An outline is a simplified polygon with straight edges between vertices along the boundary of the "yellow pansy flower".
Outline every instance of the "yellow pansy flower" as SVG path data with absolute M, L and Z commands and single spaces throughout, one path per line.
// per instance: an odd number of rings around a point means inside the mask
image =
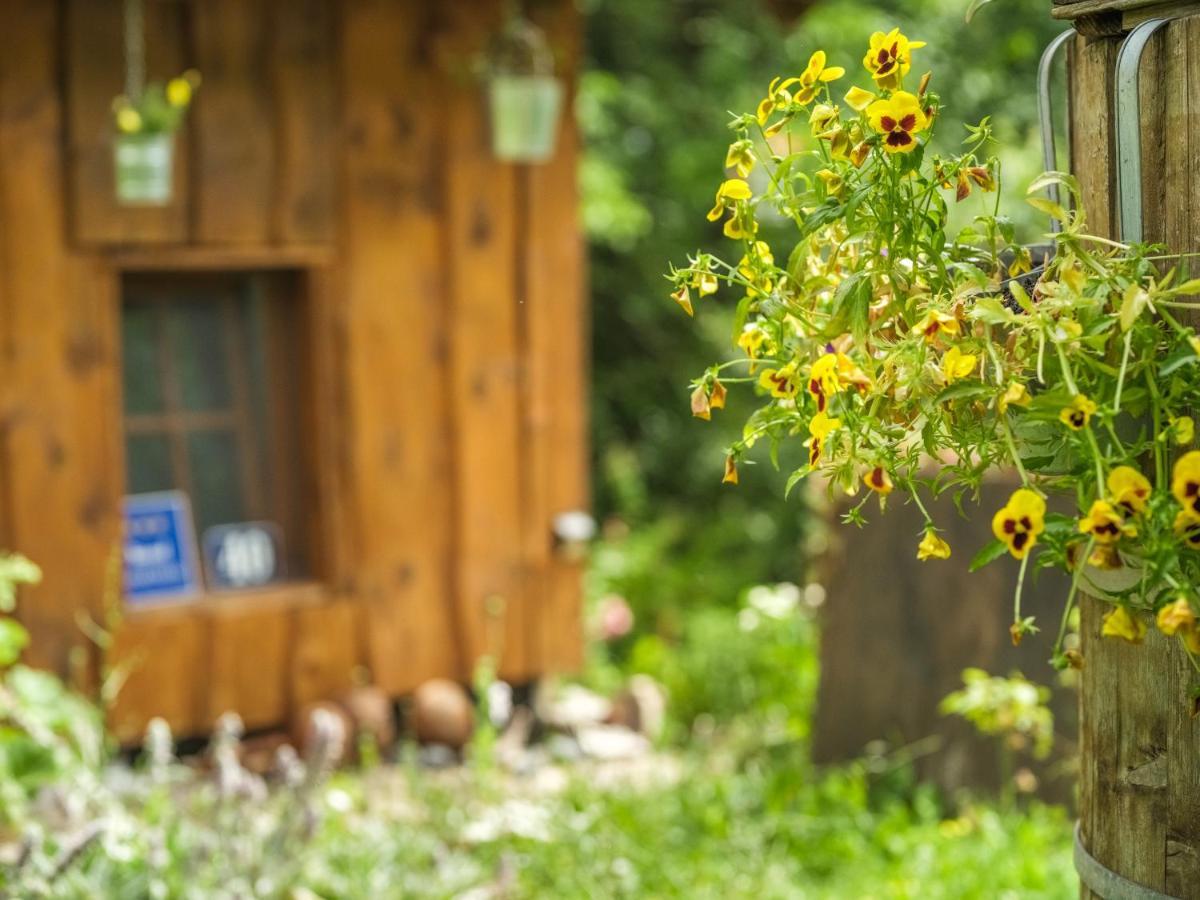
M 724 409 L 727 396 L 727 389 L 719 380 L 714 378 L 713 384 L 709 396 L 709 402 L 712 409 Z
M 690 296 L 690 292 L 687 285 L 683 285 L 671 294 L 671 298 L 679 304 L 689 316 L 694 316 L 694 311 Z
M 820 85 L 841 78 L 845 73 L 845 69 L 839 66 L 829 67 L 825 65 L 827 57 L 824 51 L 818 49 L 811 56 L 805 70 L 797 80 L 800 88 L 792 95 L 795 102 L 806 104 L 812 101 L 815 97 Z
M 952 346 L 943 356 L 941 368 L 943 377 L 946 384 L 950 384 L 959 379 L 969 376 L 975 370 L 978 360 L 977 355 L 964 353 L 956 346 Z
M 1128 466 L 1118 466 L 1111 470 L 1107 478 L 1108 494 L 1113 502 L 1124 509 L 1127 513 L 1135 515 L 1143 512 L 1151 494 L 1151 485 L 1148 479 L 1135 468 Z
M 1187 599 L 1181 597 L 1159 609 L 1156 618 L 1157 627 L 1164 635 L 1173 636 L 1180 631 L 1189 631 L 1193 629 L 1196 622 L 1196 618 Z
M 1041 496 L 1028 488 L 1021 488 L 1014 492 L 1005 506 L 994 515 L 992 525 L 994 535 L 1006 544 L 1012 556 L 1022 560 L 1036 542 L 1037 538 L 1044 530 L 1045 502 Z
M 815 173 L 825 186 L 828 195 L 834 197 L 838 197 L 843 193 L 845 186 L 842 178 L 835 171 L 828 169 L 821 169 Z
M 822 103 L 814 106 L 809 117 L 809 123 L 812 127 L 813 136 L 820 136 L 829 132 L 832 126 L 839 122 L 840 110 L 835 106 Z
M 715 221 L 721 217 L 730 202 L 748 201 L 753 195 L 750 187 L 747 182 L 741 179 L 730 179 L 722 182 L 716 193 L 714 206 L 708 213 L 706 218 L 710 221 Z
M 841 420 L 837 418 L 831 418 L 823 411 L 815 414 L 809 422 L 810 438 L 805 442 L 805 446 L 809 448 L 809 465 L 814 467 L 821 457 L 825 442 L 829 435 L 841 426 Z
M 998 398 L 997 405 L 999 411 L 1002 415 L 1007 412 L 1009 406 L 1028 406 L 1030 399 L 1027 389 L 1024 384 L 1017 382 L 1013 382 L 1008 386 L 1003 394 Z
M 727 455 L 725 462 L 724 476 L 721 483 L 738 484 L 738 472 L 735 461 L 733 456 Z
M 887 33 L 876 32 L 871 35 L 868 51 L 863 60 L 864 66 L 871 74 L 875 82 L 882 88 L 889 90 L 896 90 L 911 67 L 911 52 L 925 46 L 924 41 L 911 41 L 896 28 Z
M 1073 430 L 1080 430 L 1086 426 L 1097 409 L 1097 405 L 1085 395 L 1079 394 L 1072 398 L 1071 403 L 1060 411 L 1059 419 Z
M 192 86 L 186 78 L 177 77 L 172 79 L 167 83 L 165 91 L 167 100 L 170 105 L 179 108 L 186 107 L 190 103 L 192 96 Z
M 1140 643 L 1143 639 L 1147 630 L 1146 624 L 1140 617 L 1133 615 L 1123 606 L 1118 606 L 1105 616 L 1102 625 L 1102 635 L 1108 637 L 1118 637 L 1135 644 Z
M 1173 531 L 1191 550 L 1200 550 L 1200 517 L 1186 510 L 1179 510 L 1173 522 Z
M 863 482 L 869 489 L 883 496 L 886 496 L 891 493 L 894 487 L 893 483 L 886 469 L 882 466 L 875 466 L 863 475 Z
M 137 110 L 130 106 L 122 106 L 116 112 L 115 119 L 118 130 L 125 134 L 133 134 L 137 133 L 141 130 L 143 122 L 141 114 Z
M 783 399 L 792 399 L 799 393 L 800 385 L 794 363 L 790 363 L 779 369 L 766 369 L 760 374 L 759 385 L 769 391 L 772 397 Z
M 1098 499 L 1094 501 L 1087 515 L 1079 521 L 1078 525 L 1080 533 L 1091 534 L 1096 543 L 1105 545 L 1115 544 L 1122 536 L 1133 536 L 1137 534 L 1135 526 L 1125 524 L 1123 515 L 1108 501 Z
M 868 121 L 874 130 L 884 135 L 883 146 L 886 151 L 892 153 L 912 151 L 917 145 L 916 135 L 928 127 L 929 121 L 916 96 L 903 91 L 898 91 L 888 98 L 877 100 L 867 108 Z
M 864 111 L 871 103 L 877 99 L 876 95 L 871 92 L 855 86 L 848 90 L 843 99 L 853 109 L 859 112 Z
M 1174 465 L 1172 479 L 1172 493 L 1176 499 L 1188 512 L 1194 516 L 1200 517 L 1200 451 L 1190 451 L 1182 456 Z
M 740 178 L 746 178 L 754 168 L 756 161 L 753 150 L 753 142 L 747 139 L 743 139 L 734 142 L 729 147 L 725 161 L 725 167 L 735 169 Z
M 711 407 L 708 394 L 703 385 L 696 387 L 692 393 L 690 398 L 691 410 L 694 417 L 706 420 L 711 420 Z
M 925 315 L 914 327 L 914 331 L 923 335 L 927 343 L 932 343 L 941 335 L 958 335 L 960 331 L 960 325 L 957 319 L 950 315 L 931 309 Z
M 951 549 L 948 543 L 942 539 L 931 529 L 927 529 L 918 546 L 917 555 L 917 560 L 942 559 L 948 559 L 951 555 Z
M 743 329 L 737 340 L 737 346 L 742 349 L 751 360 L 757 359 L 761 349 L 766 339 L 766 334 L 755 323 L 748 323 Z M 754 373 L 756 366 L 752 362 L 749 368 L 750 375 Z

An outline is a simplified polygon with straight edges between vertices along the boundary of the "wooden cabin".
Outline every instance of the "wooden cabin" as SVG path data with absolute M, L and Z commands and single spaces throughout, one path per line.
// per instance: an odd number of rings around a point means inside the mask
M 481 655 L 498 657 L 501 674 L 517 682 L 576 665 L 581 655 L 579 564 L 552 533 L 557 515 L 586 508 L 584 255 L 577 218 L 577 143 L 568 100 L 553 158 L 541 166 L 501 163 L 492 154 L 484 86 L 475 63 L 503 22 L 500 0 L 144 0 L 147 77 L 165 79 L 193 66 L 204 78 L 177 142 L 172 200 L 160 207 L 120 205 L 114 197 L 112 99 L 122 91 L 125 66 L 122 0 L 0 0 L 0 547 L 22 552 L 44 567 L 44 582 L 24 595 L 19 613 L 32 632 L 31 662 L 87 679 L 127 673 L 111 722 L 122 741 L 137 740 L 149 717 L 163 715 L 180 734 L 203 734 L 222 711 L 237 710 L 251 729 L 281 724 L 304 703 L 333 696 L 363 676 L 398 697 L 435 675 L 466 681 Z M 209 577 L 188 598 L 136 603 L 122 587 L 123 498 L 168 489 L 189 498 L 197 538 L 221 523 L 268 522 L 279 540 L 282 577 L 253 589 L 217 589 Z M 569 98 L 581 40 L 571 0 L 534 3 Z M 110 633 L 97 644 L 88 619 Z

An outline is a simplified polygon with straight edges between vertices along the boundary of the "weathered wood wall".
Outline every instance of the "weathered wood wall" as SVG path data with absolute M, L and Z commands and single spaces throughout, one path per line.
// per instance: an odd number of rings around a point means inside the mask
M 813 760 L 827 764 L 860 757 L 869 742 L 884 740 L 891 746 L 918 745 L 915 766 L 920 777 L 948 791 L 1005 789 L 1006 768 L 1027 767 L 1037 775 L 1039 796 L 1061 803 L 1073 798 L 1077 695 L 1075 687 L 1063 684 L 1048 662 L 1050 642 L 1069 582 L 1055 572 L 1045 571 L 1027 584 L 1022 611 L 1036 617 L 1044 631 L 1013 648 L 1009 633 L 1017 565 L 1003 559 L 974 574 L 967 571 L 972 556 L 991 539 L 990 511 L 1002 506 L 1020 481 L 994 478 L 983 485 L 979 506 L 965 505 L 970 517 L 962 518 L 949 495 L 938 499 L 930 508 L 953 552 L 949 560 L 917 561 L 916 552 L 924 521 L 916 507 L 891 504 L 885 517 L 868 511 L 869 524 L 861 529 L 847 528 L 829 517 L 830 543 L 820 574 L 828 595 L 821 611 L 821 671 L 813 733 Z M 940 715 L 938 705 L 947 694 L 962 687 L 962 671 L 971 666 L 1002 677 L 1018 671 L 1032 681 L 1051 686 L 1056 740 L 1051 757 L 1037 762 L 1030 753 L 1016 753 L 1006 761 L 997 739 L 980 737 L 964 719 Z
M 1180 647 L 1151 628 L 1145 644 L 1136 647 L 1099 636 L 1105 605 L 1086 598 L 1082 604 L 1081 632 L 1085 662 L 1082 681 L 1080 810 L 1083 843 L 1098 861 L 1125 878 L 1174 897 L 1200 898 L 1200 719 L 1192 718 L 1188 690 L 1196 676 Z M 1200 18 L 1188 17 L 1173 21 L 1151 41 L 1142 60 L 1140 81 L 1145 239 L 1166 243 L 1172 252 L 1200 252 L 1200 143 L 1193 125 L 1200 113 Z M 1087 7 L 1118 33 L 1092 39 L 1077 37 L 1070 59 L 1072 170 L 1079 176 L 1092 232 L 1117 238 L 1116 177 L 1113 120 L 1114 67 L 1122 29 L 1152 13 L 1170 12 L 1169 4 L 1146 9 L 1147 4 L 1115 3 Z M 1056 10 L 1056 15 L 1072 8 L 1069 3 Z M 1084 888 L 1083 898 L 1099 897 Z M 1187 4 L 1174 4 L 1179 13 Z
M 124 491 L 119 342 L 120 280 L 123 272 L 282 269 L 300 272 L 308 337 L 305 422 L 314 459 L 316 579 L 251 594 L 127 612 L 116 636 L 115 658 L 134 667 L 112 722 L 121 738 L 134 738 L 149 715 L 164 715 L 181 733 L 203 732 L 222 709 L 238 708 L 251 727 L 279 722 L 302 703 L 346 687 L 357 666 L 395 695 L 434 675 L 466 678 L 480 653 L 498 653 L 503 674 L 516 679 L 579 662 L 579 567 L 555 554 L 550 524 L 555 512 L 586 507 L 583 256 L 576 215 L 577 141 L 569 108 L 554 161 L 529 170 L 493 161 L 481 87 L 470 65 L 502 21 L 500 0 L 436 5 L 417 0 L 213 0 L 201 4 L 147 3 L 150 76 L 163 78 L 194 65 L 205 79 L 179 143 L 174 202 L 158 209 L 120 207 L 113 199 L 108 105 L 122 85 L 120 0 L 0 0 L 0 407 L 0 543 L 42 563 L 47 580 L 27 595 L 21 613 L 34 632 L 33 660 L 63 671 L 85 642 L 75 619 L 82 610 L 100 618 L 119 549 L 119 500 Z M 579 52 L 579 21 L 571 0 L 538 5 L 561 71 L 572 80 Z

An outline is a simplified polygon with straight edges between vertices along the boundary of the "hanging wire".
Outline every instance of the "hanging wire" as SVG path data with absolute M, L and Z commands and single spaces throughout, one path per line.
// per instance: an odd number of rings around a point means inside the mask
M 146 44 L 144 18 L 144 0 L 124 0 L 124 23 L 125 95 L 134 105 L 139 101 L 144 90 L 146 74 L 145 55 Z

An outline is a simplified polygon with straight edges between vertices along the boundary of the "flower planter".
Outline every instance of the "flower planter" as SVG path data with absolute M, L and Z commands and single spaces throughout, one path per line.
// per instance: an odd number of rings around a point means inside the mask
M 489 98 L 492 127 L 493 151 L 497 159 L 508 162 L 539 163 L 549 160 L 554 152 L 562 103 L 563 87 L 557 79 L 550 75 L 496 75 L 489 83 Z
M 122 134 L 114 138 L 114 177 L 117 200 L 124 205 L 163 206 L 171 202 L 173 179 L 174 135 L 161 134 Z

